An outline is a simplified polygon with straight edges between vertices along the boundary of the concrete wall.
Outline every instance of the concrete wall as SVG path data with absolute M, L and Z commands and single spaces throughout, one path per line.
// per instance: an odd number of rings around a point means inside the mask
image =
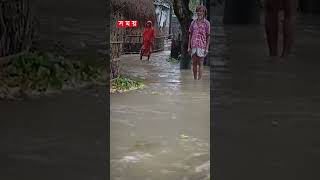
M 157 12 L 155 12 L 157 16 L 157 21 L 159 29 L 160 28 L 164 35 L 169 35 L 169 31 L 170 15 L 170 8 L 169 8 L 162 6 L 156 5 L 156 9 L 154 10 Z

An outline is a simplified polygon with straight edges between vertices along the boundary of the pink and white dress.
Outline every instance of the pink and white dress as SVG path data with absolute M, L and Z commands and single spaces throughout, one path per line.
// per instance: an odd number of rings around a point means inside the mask
M 208 20 L 204 19 L 202 20 L 193 20 L 191 24 L 189 29 L 189 33 L 191 33 L 191 56 L 192 56 L 196 53 L 197 56 L 200 57 L 204 57 L 206 56 L 205 49 L 206 51 L 207 40 L 207 36 L 210 35 L 210 23 Z

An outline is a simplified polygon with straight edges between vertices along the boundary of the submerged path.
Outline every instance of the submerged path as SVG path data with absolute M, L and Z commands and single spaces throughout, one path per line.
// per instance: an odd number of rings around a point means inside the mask
M 121 61 L 122 72 L 129 75 L 133 78 L 143 79 L 146 85 L 146 88 L 122 94 L 111 94 L 111 180 L 129 180 L 133 179 L 146 180 L 174 180 L 178 179 L 185 180 L 197 180 L 208 179 L 209 173 L 209 163 L 210 155 L 209 151 L 210 117 L 209 105 L 210 101 L 209 93 L 210 89 L 208 68 L 205 69 L 203 81 L 194 81 L 191 70 L 180 70 L 178 64 L 173 64 L 166 61 L 170 54 L 169 50 L 153 54 L 150 62 L 146 61 L 140 61 L 138 55 L 131 55 L 123 56 Z

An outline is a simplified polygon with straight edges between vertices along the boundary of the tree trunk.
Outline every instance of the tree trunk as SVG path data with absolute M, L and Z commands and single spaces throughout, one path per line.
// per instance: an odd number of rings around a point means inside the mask
M 177 37 L 173 37 L 172 39 L 171 50 L 171 57 L 175 59 L 178 59 L 180 54 L 181 54 L 181 46 L 180 35 L 177 39 Z
M 172 8 L 170 5 L 170 9 L 169 22 L 169 38 L 172 33 L 171 31 L 172 25 L 171 26 L 172 23 Z
M 173 3 L 173 5 L 174 11 L 177 17 L 181 27 L 182 37 L 181 55 L 180 64 L 180 68 L 183 69 L 188 69 L 192 66 L 190 66 L 191 58 L 190 54 L 187 52 L 188 48 L 188 39 L 189 34 L 188 30 L 192 20 L 192 13 L 189 9 L 189 1 L 191 0 L 174 0 Z
M 15 54 L 30 48 L 32 42 L 32 38 L 34 34 L 34 24 L 33 17 L 31 11 L 30 0 L 19 0 L 15 1 L 0 1 L 0 57 Z
M 259 4 L 257 0 L 226 0 L 225 4 L 224 19 L 224 24 L 259 24 L 260 22 L 260 11 Z
M 207 18 L 210 22 L 210 3 L 211 1 L 210 0 L 206 0 L 205 3 L 205 5 L 207 9 Z M 212 0 L 212 1 L 213 1 L 214 0 Z
M 206 17 L 210 22 L 210 16 L 211 18 L 210 13 L 210 0 L 206 0 L 204 5 L 206 6 L 207 10 L 207 17 Z M 204 61 L 204 65 L 206 66 L 210 66 L 210 50 L 208 54 L 205 58 Z

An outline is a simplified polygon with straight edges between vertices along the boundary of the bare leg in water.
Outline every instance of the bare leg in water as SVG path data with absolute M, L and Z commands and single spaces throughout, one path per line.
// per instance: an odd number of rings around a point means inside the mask
M 198 65 L 199 67 L 198 74 L 199 72 L 198 76 L 198 80 L 201 80 L 202 78 L 202 70 L 204 58 L 202 58 L 198 57 Z
M 192 56 L 192 60 L 193 70 L 192 68 L 193 71 L 194 79 L 197 80 L 197 72 L 198 74 L 197 68 L 198 62 L 197 64 L 198 59 L 199 58 L 195 55 Z
M 282 57 L 285 57 L 289 55 L 291 51 L 293 43 L 294 43 L 294 30 L 295 26 L 296 10 L 296 4 L 297 6 L 296 0 L 283 0 L 284 17 L 283 34 L 283 46 Z
M 278 41 L 279 19 L 280 1 L 282 0 L 266 0 L 266 4 L 265 21 L 265 27 L 267 38 L 268 45 L 269 49 L 269 55 L 272 56 L 277 56 L 278 54 Z
M 151 43 L 150 48 L 150 50 L 148 56 L 148 61 L 150 61 L 150 57 L 152 52 L 153 52 L 153 43 Z

